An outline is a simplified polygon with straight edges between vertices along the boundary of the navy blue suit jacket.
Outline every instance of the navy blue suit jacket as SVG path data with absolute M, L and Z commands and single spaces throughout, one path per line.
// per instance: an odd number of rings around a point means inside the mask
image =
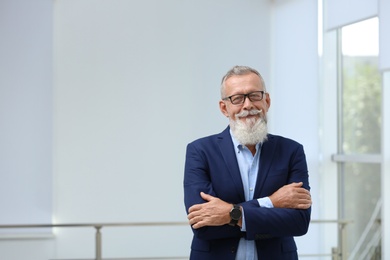
M 303 182 L 303 187 L 309 190 L 307 163 L 302 145 L 292 140 L 279 136 L 269 134 L 268 139 L 262 146 L 259 171 L 253 200 L 245 201 L 243 185 L 228 126 L 222 133 L 202 138 L 188 144 L 186 154 L 184 182 L 184 199 L 187 212 L 192 205 L 206 202 L 200 196 L 201 191 L 221 199 L 227 202 L 241 205 L 244 210 L 246 226 L 246 233 L 241 232 L 238 226 L 234 227 L 227 225 L 214 227 L 209 226 L 198 229 L 193 229 L 194 235 L 191 247 L 191 260 L 224 260 L 235 259 L 236 252 L 240 238 L 244 237 L 249 240 L 255 240 L 259 259 L 297 259 L 297 250 L 293 236 L 305 235 L 309 227 L 311 209 L 304 210 L 280 208 L 261 208 L 256 199 L 269 196 L 283 186 L 295 182 Z

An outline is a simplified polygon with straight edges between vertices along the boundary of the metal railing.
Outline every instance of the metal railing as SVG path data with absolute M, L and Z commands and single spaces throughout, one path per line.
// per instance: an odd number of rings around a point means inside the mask
M 348 259 L 351 260 L 355 259 L 359 260 L 368 259 L 373 259 L 373 255 L 369 256 L 370 252 L 374 247 L 374 249 L 378 247 L 380 243 L 382 234 L 381 229 L 380 219 L 382 204 L 382 200 L 383 199 L 379 198 L 370 218 L 363 232 L 351 253 Z M 377 254 L 376 250 L 372 250 L 371 254 Z M 374 234 L 369 235 L 370 231 L 373 231 Z
M 102 260 L 102 236 L 101 229 L 104 227 L 138 227 L 143 226 L 147 227 L 156 226 L 185 226 L 189 225 L 188 222 L 130 222 L 128 223 L 82 223 L 60 224 L 30 224 L 0 225 L 0 229 L 13 229 L 46 228 L 57 228 L 80 227 L 92 227 L 96 229 L 95 238 L 95 260 Z M 339 248 L 333 248 L 331 254 L 303 254 L 299 257 L 319 257 L 330 256 L 334 260 L 347 260 L 346 242 L 346 225 L 352 222 L 351 221 L 341 220 L 311 220 L 311 223 L 315 224 L 319 224 L 332 223 L 337 224 L 339 229 Z M 183 259 L 183 257 L 170 257 L 168 258 L 171 259 Z M 152 259 L 169 259 L 162 257 L 161 258 L 155 257 Z M 128 259 L 136 259 L 134 258 L 125 258 Z

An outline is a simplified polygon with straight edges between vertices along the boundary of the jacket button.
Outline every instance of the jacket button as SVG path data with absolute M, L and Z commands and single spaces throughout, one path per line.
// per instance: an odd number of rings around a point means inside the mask
M 231 253 L 235 253 L 236 252 L 236 248 L 234 247 L 231 248 Z

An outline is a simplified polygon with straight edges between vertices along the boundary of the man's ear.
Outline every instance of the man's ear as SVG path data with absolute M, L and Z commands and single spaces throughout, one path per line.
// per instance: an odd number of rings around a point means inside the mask
M 267 106 L 267 113 L 270 107 L 271 103 L 271 101 L 270 96 L 267 92 L 266 94 L 266 98 L 265 99 Z
M 222 100 L 220 100 L 219 103 L 220 110 L 222 113 L 223 114 L 227 117 L 229 117 L 229 115 L 227 109 L 226 103 Z

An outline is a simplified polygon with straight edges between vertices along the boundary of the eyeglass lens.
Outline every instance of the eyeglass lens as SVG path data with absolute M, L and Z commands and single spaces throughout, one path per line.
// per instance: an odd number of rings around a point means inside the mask
M 230 99 L 233 105 L 234 104 L 241 104 L 245 102 L 246 97 L 248 97 L 251 102 L 257 101 L 261 101 L 263 97 L 263 91 L 257 91 L 259 92 L 254 92 L 246 94 L 239 94 L 231 96 Z

